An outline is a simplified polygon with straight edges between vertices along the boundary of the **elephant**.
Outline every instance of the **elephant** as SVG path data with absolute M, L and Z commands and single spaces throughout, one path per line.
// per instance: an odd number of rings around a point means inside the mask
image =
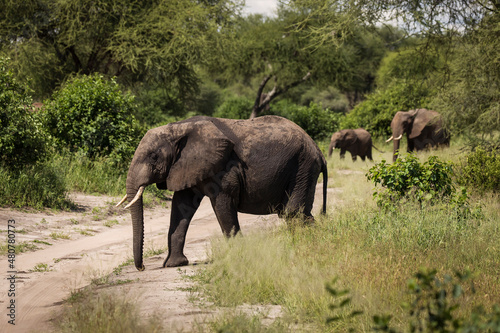
M 392 135 L 386 142 L 393 140 L 393 161 L 397 160 L 400 143 L 403 134 L 406 134 L 408 143 L 407 150 L 409 152 L 423 150 L 429 147 L 433 147 L 441 145 L 448 146 L 450 137 L 446 130 L 443 128 L 442 119 L 439 113 L 433 110 L 421 109 L 416 109 L 405 112 L 399 110 L 395 115 L 391 123 Z
M 364 129 L 359 128 L 357 129 L 346 129 L 333 133 L 331 138 L 331 142 L 329 147 L 328 158 L 332 155 L 333 150 L 336 148 L 340 148 L 340 158 L 343 159 L 346 151 L 350 151 L 353 161 L 357 161 L 356 160 L 359 155 L 364 162 L 367 156 L 369 160 L 373 161 L 372 154 L 372 141 L 370 133 Z
M 327 171 L 325 158 L 316 144 L 302 128 L 287 119 L 276 116 L 265 116 L 252 119 L 240 120 L 196 116 L 182 121 L 172 123 L 149 130 L 139 143 L 130 165 L 126 182 L 126 194 L 117 206 L 128 200 L 126 208 L 130 208 L 133 230 L 133 251 L 135 267 L 140 271 L 145 269 L 143 262 L 144 220 L 142 195 L 146 186 L 155 183 L 158 188 L 173 191 L 168 238 L 168 254 L 162 267 L 186 266 L 189 262 L 184 253 L 185 238 L 191 220 L 203 197 L 208 196 L 223 233 L 226 237 L 235 236 L 240 230 L 237 212 L 261 215 L 276 213 L 281 217 L 292 215 L 301 216 L 307 221 L 314 221 L 311 213 L 319 174 L 323 173 L 323 200 L 322 213 L 326 213 Z

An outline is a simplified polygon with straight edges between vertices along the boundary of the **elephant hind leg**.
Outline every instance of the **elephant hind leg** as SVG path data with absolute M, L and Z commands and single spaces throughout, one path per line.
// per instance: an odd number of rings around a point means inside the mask
M 240 232 L 240 227 L 237 215 L 237 205 L 232 198 L 232 197 L 225 193 L 221 193 L 216 196 L 211 198 L 211 202 L 218 221 L 223 233 L 226 237 L 230 237 L 235 235 Z

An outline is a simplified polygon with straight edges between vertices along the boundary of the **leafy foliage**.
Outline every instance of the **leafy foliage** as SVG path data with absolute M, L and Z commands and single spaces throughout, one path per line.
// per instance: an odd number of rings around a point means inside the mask
M 65 180 L 61 175 L 60 170 L 52 167 L 49 163 L 39 163 L 32 166 L 23 166 L 23 170 L 11 170 L 6 168 L 0 167 L 0 182 L 2 185 L 2 192 L 0 196 L 0 206 L 14 207 L 18 208 L 29 207 L 39 209 L 46 207 L 61 209 L 71 208 L 72 204 L 66 196 L 67 192 Z
M 268 113 L 284 117 L 294 122 L 307 132 L 314 140 L 321 140 L 326 138 L 338 129 L 339 120 L 343 114 L 335 113 L 327 109 L 323 109 L 319 104 L 311 103 L 308 107 L 297 105 L 286 100 L 282 100 L 272 105 Z
M 437 156 L 431 156 L 425 163 L 421 164 L 415 154 L 411 153 L 397 159 L 393 164 L 389 164 L 384 160 L 370 168 L 366 176 L 370 180 L 376 184 L 380 184 L 384 189 L 380 191 L 375 190 L 374 195 L 377 199 L 378 206 L 386 207 L 405 198 L 414 199 L 420 202 L 435 200 L 444 197 L 449 197 L 456 192 L 452 182 L 452 167 L 450 163 L 440 161 Z
M 107 80 L 102 75 L 94 75 L 88 76 L 84 75 L 76 77 L 69 81 L 58 91 L 54 95 L 51 101 L 46 105 L 44 115 L 44 123 L 50 134 L 56 139 L 57 145 L 63 147 L 67 146 L 70 151 L 79 151 L 92 158 L 101 155 L 109 155 L 118 161 L 124 161 L 131 157 L 141 136 L 141 130 L 132 115 L 133 97 L 128 94 L 122 94 L 115 79 Z
M 433 104 L 439 109 L 452 128 L 453 132 L 457 134 L 464 134 L 474 141 L 478 139 L 484 144 L 500 144 L 500 140 L 494 133 L 500 130 L 500 58 L 499 54 L 500 44 L 500 7 L 498 7 L 496 15 L 487 16 L 481 23 L 477 30 L 466 36 L 462 42 L 454 47 L 449 67 L 446 86 L 440 90 L 433 100 Z
M 462 185 L 467 186 L 471 189 L 476 189 L 481 192 L 488 191 L 500 192 L 500 153 L 496 150 L 487 151 L 481 148 L 477 148 L 474 152 L 469 153 L 466 158 L 465 162 L 460 165 L 458 181 Z
M 233 96 L 225 100 L 217 109 L 213 115 L 215 117 L 235 119 L 248 119 L 251 113 L 253 105 L 253 102 L 249 99 L 245 97 L 241 97 Z
M 5 58 L 0 58 L 0 164 L 8 167 L 14 169 L 22 168 L 26 165 L 33 164 L 44 157 L 46 151 L 45 136 L 42 130 L 41 124 L 37 114 L 33 111 L 32 102 L 28 88 L 16 80 L 9 68 L 9 60 Z
M 408 287 L 413 297 L 413 301 L 407 305 L 409 316 L 410 314 L 409 332 L 437 332 L 441 333 L 448 332 L 500 332 L 500 306 L 495 305 L 492 312 L 488 313 L 481 307 L 476 308 L 467 318 L 458 318 L 453 314 L 459 307 L 459 299 L 464 296 L 465 291 L 461 284 L 468 281 L 471 276 L 471 272 L 461 273 L 457 272 L 454 277 L 446 275 L 441 279 L 438 278 L 436 270 L 428 270 L 422 269 L 415 275 L 415 279 L 410 280 Z M 390 327 L 389 323 L 391 319 L 390 315 L 374 316 L 375 331 L 395 333 L 398 331 Z M 471 282 L 470 289 L 474 293 L 474 287 Z
M 73 0 L 40 0 L 24 2 L 5 1 L 0 4 L 0 49 L 16 59 L 16 70 L 21 77 L 34 76 L 35 91 L 44 97 L 69 75 L 77 73 L 87 74 L 98 73 L 119 77 L 123 82 L 142 81 L 158 82 L 176 89 L 181 97 L 196 90 L 198 78 L 195 67 L 213 59 L 218 56 L 213 50 L 220 47 L 224 29 L 241 6 L 241 0 L 198 1 L 186 0 L 173 1 L 163 0 L 156 1 L 120 0 L 110 2 L 106 0 L 87 1 Z

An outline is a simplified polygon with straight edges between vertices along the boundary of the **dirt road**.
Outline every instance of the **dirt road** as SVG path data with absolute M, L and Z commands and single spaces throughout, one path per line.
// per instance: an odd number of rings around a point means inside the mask
M 0 332 L 49 332 L 53 330 L 51 321 L 61 309 L 63 301 L 70 296 L 71 292 L 90 284 L 93 279 L 101 278 L 132 256 L 131 243 L 132 233 L 128 211 L 112 209 L 112 204 L 117 198 L 77 195 L 73 198 L 80 206 L 79 212 L 33 213 L 0 208 L 0 228 L 6 236 L 8 220 L 15 220 L 16 232 L 15 243 L 36 250 L 16 255 L 11 268 L 7 256 L 0 256 L 0 271 L 2 275 L 0 282 Z M 181 272 L 178 268 L 161 269 L 165 254 L 150 257 L 145 260 L 146 271 L 140 273 L 132 266 L 125 267 L 120 274 L 120 279 L 135 281 L 118 287 L 133 297 L 137 297 L 141 310 L 145 315 L 153 313 L 161 307 L 165 326 L 184 330 L 204 312 L 188 301 L 189 292 L 183 290 L 187 282 L 181 279 Z M 190 265 L 181 269 L 188 273 L 206 261 L 207 246 L 211 236 L 221 237 L 221 232 L 209 201 L 205 198 L 193 219 L 187 237 L 185 252 L 190 261 Z M 170 209 L 157 207 L 153 209 L 145 209 L 145 251 L 166 248 L 166 239 Z M 238 214 L 243 233 L 256 225 L 260 228 L 280 223 L 276 215 L 261 216 Z M 13 274 L 9 271 L 16 271 L 15 280 L 8 280 Z M 14 326 L 8 322 L 14 319 Z

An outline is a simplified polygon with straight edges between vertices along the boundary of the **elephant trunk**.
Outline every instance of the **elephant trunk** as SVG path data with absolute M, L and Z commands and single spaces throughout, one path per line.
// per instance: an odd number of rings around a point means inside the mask
M 133 251 L 135 267 L 140 271 L 143 271 L 145 268 L 143 264 L 143 257 L 144 235 L 144 227 L 143 204 L 143 199 L 141 194 L 137 199 L 137 194 L 138 194 L 140 190 L 127 185 L 127 196 L 130 203 L 136 198 L 135 202 L 130 205 L 130 209 L 132 221 L 133 231 Z
M 393 144 L 393 161 L 394 163 L 397 159 L 399 151 L 400 145 L 400 139 L 396 140 L 397 139 L 394 139 Z

